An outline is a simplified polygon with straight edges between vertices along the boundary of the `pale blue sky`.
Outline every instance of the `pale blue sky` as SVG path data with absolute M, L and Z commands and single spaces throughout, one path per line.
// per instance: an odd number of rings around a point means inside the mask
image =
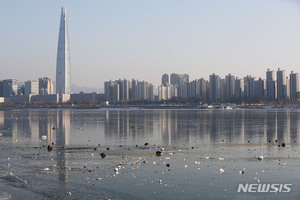
M 0 79 L 13 78 L 23 81 L 50 75 L 55 81 L 56 57 L 58 34 L 61 6 L 66 5 L 68 12 L 68 18 L 71 52 L 71 65 L 72 83 L 82 86 L 102 88 L 104 80 L 123 78 L 136 78 L 154 83 L 157 87 L 160 82 L 162 73 L 186 73 L 190 75 L 190 80 L 202 78 L 208 79 L 209 74 L 216 73 L 223 77 L 228 73 L 241 77 L 248 75 L 265 78 L 265 71 L 269 67 L 275 70 L 279 67 L 289 72 L 293 70 L 300 73 L 300 0 L 294 0 L 126 0 L 90 0 L 86 1 L 78 0 L 0 0 Z

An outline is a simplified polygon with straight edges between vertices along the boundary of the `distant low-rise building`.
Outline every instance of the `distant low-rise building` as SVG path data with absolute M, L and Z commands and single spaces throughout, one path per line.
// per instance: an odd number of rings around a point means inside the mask
M 71 95 L 70 101 L 71 103 L 80 104 L 92 104 L 99 103 L 105 101 L 104 94 L 99 94 L 95 92 L 93 93 L 86 93 L 80 92 L 82 93 L 72 94 Z
M 31 103 L 52 103 L 54 104 L 59 103 L 59 94 L 53 94 L 49 95 L 37 95 L 31 96 Z
M 28 94 L 30 95 L 18 95 L 12 96 L 9 98 L 9 102 L 11 103 L 18 104 L 27 104 L 31 102 L 31 96 L 33 95 Z

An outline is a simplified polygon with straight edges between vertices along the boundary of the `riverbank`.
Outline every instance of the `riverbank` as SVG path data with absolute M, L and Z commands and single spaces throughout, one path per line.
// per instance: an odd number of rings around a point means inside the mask
M 147 104 L 125 105 L 85 105 L 65 104 L 43 105 L 36 105 L 32 104 L 26 105 L 0 105 L 0 110 L 23 109 L 228 109 L 226 110 L 235 109 L 300 109 L 300 104 L 290 104 L 284 105 L 274 104 L 268 105 L 270 104 L 264 105 L 260 104 L 248 105 L 224 104 L 220 104 L 206 105 L 208 104 L 201 105 L 197 104 L 187 105 L 178 104 L 174 105 L 162 104 Z

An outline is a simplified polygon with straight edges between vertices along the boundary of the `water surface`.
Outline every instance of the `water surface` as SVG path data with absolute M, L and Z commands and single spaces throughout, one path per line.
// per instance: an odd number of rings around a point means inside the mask
M 2 192 L 0 198 L 23 199 L 24 195 L 28 198 L 49 199 L 47 198 L 86 199 L 94 198 L 103 199 L 218 199 L 280 199 L 285 198 L 296 199 L 300 198 L 300 111 L 283 109 L 273 110 L 163 110 L 134 109 L 112 110 L 27 109 L 29 110 L 16 110 L 0 111 L 1 149 L 0 187 Z M 259 183 L 285 183 L 292 184 L 292 193 L 237 193 L 238 183 Z M 53 145 L 53 150 L 48 152 L 47 145 Z M 155 151 L 162 151 L 162 156 L 157 157 Z M 261 155 L 265 157 L 262 162 L 256 158 Z M 104 159 L 99 155 L 103 152 L 107 154 Z M 220 174 L 220 168 L 224 169 L 224 173 Z

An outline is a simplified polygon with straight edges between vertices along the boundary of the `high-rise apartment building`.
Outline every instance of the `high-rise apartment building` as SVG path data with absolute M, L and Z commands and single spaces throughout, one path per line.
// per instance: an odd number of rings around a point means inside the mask
M 124 80 L 120 79 L 119 80 L 113 81 L 107 81 L 104 83 L 104 87 L 106 99 L 108 101 L 114 102 L 114 103 L 118 102 L 139 101 L 153 101 L 154 99 L 154 90 L 153 85 L 145 81 L 138 81 L 134 79 L 131 82 L 125 79 Z
M 226 80 L 222 78 L 220 78 L 220 101 L 224 101 L 225 100 L 226 92 L 225 88 Z
M 69 36 L 68 31 L 67 16 L 67 12 L 66 7 L 62 7 L 60 23 L 59 35 L 58 42 L 57 58 L 56 73 L 56 93 L 59 94 L 70 94 L 71 92 L 71 81 L 70 60 L 70 53 Z
M 170 74 L 163 74 L 162 77 L 161 84 L 165 86 L 168 85 L 170 85 L 171 84 L 170 79 Z
M 173 85 L 162 85 L 158 87 L 158 101 L 167 100 L 171 99 L 175 97 L 177 97 L 177 87 Z
M 290 75 L 290 98 L 293 100 L 300 98 L 300 77 L 299 73 L 295 73 L 292 71 Z
M 277 98 L 277 89 L 276 85 L 275 72 L 273 69 L 271 72 L 269 68 L 266 73 L 266 98 L 270 100 L 273 100 Z
M 227 102 L 233 99 L 234 97 L 235 99 L 235 76 L 234 76 L 230 74 L 228 74 L 225 79 L 225 99 Z
M 172 73 L 170 76 L 170 81 L 171 85 L 175 85 L 179 86 L 181 82 L 182 83 L 189 83 L 189 75 L 187 74 L 180 74 Z
M 32 81 L 26 81 L 25 84 L 25 95 L 30 95 L 30 94 L 34 95 L 38 95 L 39 93 L 39 81 L 35 80 L 30 80 Z
M 217 75 L 213 73 L 213 74 L 209 76 L 209 100 L 212 101 L 219 101 L 220 99 L 220 77 Z
M 46 77 L 41 78 L 37 79 L 39 80 L 39 94 L 42 95 L 46 95 L 53 94 L 53 83 L 51 79 L 52 78 Z
M 280 68 L 278 68 L 277 75 L 277 98 L 280 99 L 286 99 L 287 97 L 287 84 L 286 79 L 285 70 L 280 70 Z
M 208 81 L 207 81 L 203 78 L 202 78 L 198 80 L 196 86 L 196 95 L 200 100 L 205 101 L 208 99 L 208 94 L 209 86 Z
M 244 80 L 242 79 L 236 78 L 235 83 L 235 95 L 236 99 L 242 99 L 244 96 Z
M 194 80 L 190 82 L 188 87 L 189 91 L 188 92 L 189 94 L 189 98 L 197 98 L 196 94 L 197 88 L 199 91 L 199 85 L 197 81 L 198 80 Z
M 131 85 L 131 91 L 130 95 L 131 93 L 130 97 L 131 95 L 130 99 L 134 101 L 137 101 L 138 99 L 138 82 L 140 81 L 133 79 L 132 78 Z
M 258 99 L 260 99 L 264 98 L 265 94 L 265 80 L 260 78 L 259 79 L 254 81 L 254 97 Z
M 125 102 L 129 101 L 129 97 L 130 87 L 131 86 L 130 81 L 129 81 L 125 79 L 124 80 L 119 79 L 119 80 L 114 82 L 119 85 L 119 101 L 124 102 Z
M 244 97 L 248 99 L 253 99 L 255 96 L 255 83 L 256 79 L 253 77 L 249 75 L 245 77 L 244 78 Z

